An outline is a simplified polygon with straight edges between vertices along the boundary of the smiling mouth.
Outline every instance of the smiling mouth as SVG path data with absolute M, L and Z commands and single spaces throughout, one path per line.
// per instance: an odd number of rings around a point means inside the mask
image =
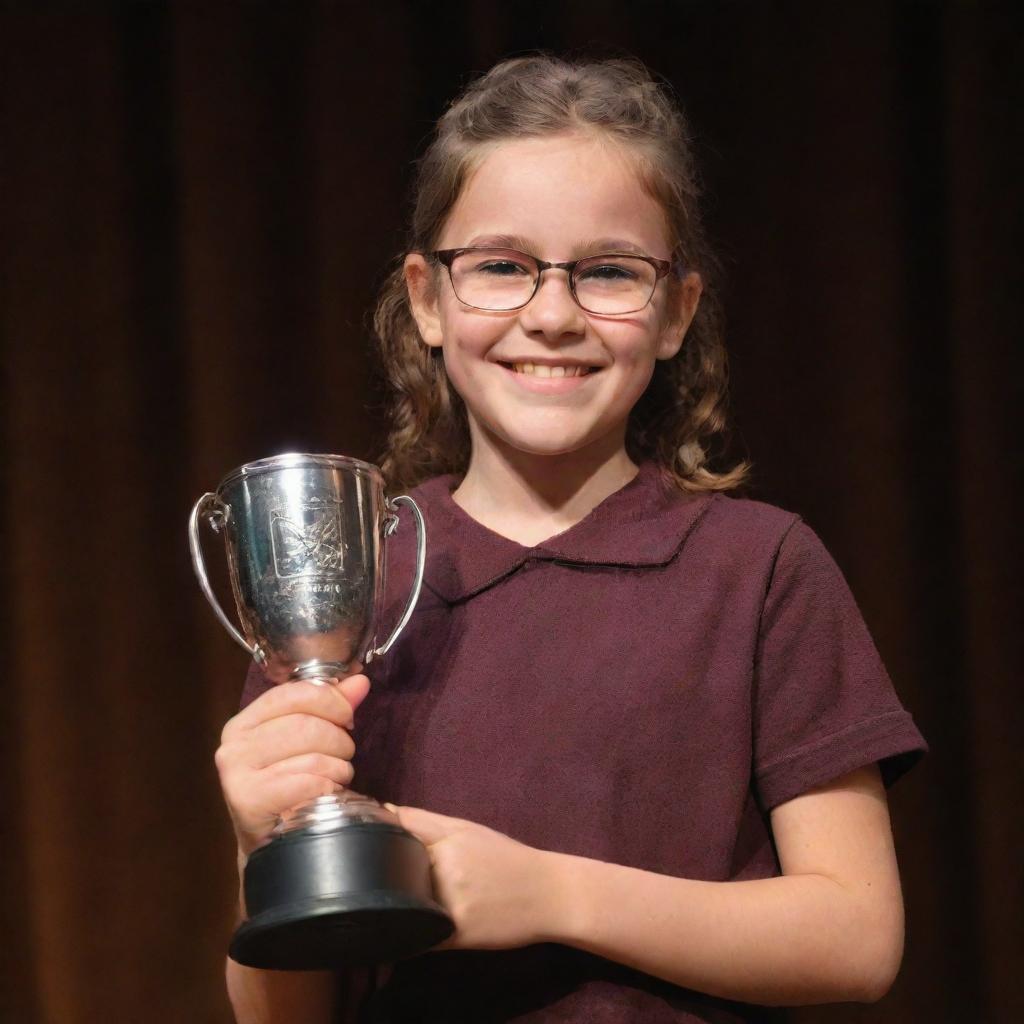
M 518 374 L 546 378 L 580 377 L 598 372 L 599 368 L 595 366 L 567 365 L 555 365 L 537 364 L 528 362 L 522 363 L 504 363 L 500 364 Z

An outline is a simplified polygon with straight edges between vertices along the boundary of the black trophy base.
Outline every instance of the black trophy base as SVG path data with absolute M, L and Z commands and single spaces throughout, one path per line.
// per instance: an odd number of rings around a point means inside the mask
M 286 833 L 252 854 L 243 875 L 248 919 L 234 933 L 229 952 L 233 960 L 250 967 L 284 970 L 313 970 L 391 962 L 426 951 L 448 937 L 454 929 L 450 917 L 432 898 L 429 859 L 424 846 L 403 828 L 385 823 L 363 822 L 318 834 L 305 831 Z

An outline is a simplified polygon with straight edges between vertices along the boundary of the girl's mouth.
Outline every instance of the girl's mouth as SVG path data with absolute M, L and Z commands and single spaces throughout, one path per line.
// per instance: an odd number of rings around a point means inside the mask
M 522 363 L 501 363 L 504 367 L 517 374 L 542 378 L 554 378 L 581 377 L 596 372 L 600 368 L 577 365 L 552 365 L 524 362 Z
M 502 362 L 498 364 L 504 369 L 513 385 L 522 392 L 540 396 L 558 397 L 587 389 L 589 378 L 595 376 L 602 367 L 576 364 L 570 365 L 566 364 L 554 365 L 525 362 L 521 363 Z

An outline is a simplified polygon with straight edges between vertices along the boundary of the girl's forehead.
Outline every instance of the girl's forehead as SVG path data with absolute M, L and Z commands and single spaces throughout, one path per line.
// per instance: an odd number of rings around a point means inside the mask
M 663 208 L 644 186 L 638 157 L 625 146 L 593 134 L 508 140 L 489 145 L 480 155 L 446 221 L 441 247 L 487 244 L 483 239 L 512 236 L 530 244 L 532 253 L 549 259 L 562 258 L 571 249 L 585 248 L 602 239 L 620 239 L 651 255 L 668 256 L 671 234 Z

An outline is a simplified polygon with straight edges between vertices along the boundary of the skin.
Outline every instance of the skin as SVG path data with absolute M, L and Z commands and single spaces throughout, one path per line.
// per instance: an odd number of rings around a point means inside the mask
M 902 903 L 884 791 L 876 765 L 849 773 L 778 807 L 770 815 L 784 876 L 743 882 L 706 882 L 671 877 L 583 858 L 533 849 L 480 825 L 414 808 L 397 808 L 402 824 L 429 845 L 437 894 L 456 920 L 457 931 L 444 948 L 503 949 L 539 942 L 561 942 L 617 961 L 685 987 L 730 999 L 777 1005 L 877 1000 L 887 991 L 898 969 L 903 937 Z
M 529 847 L 481 825 L 415 808 L 395 808 L 405 826 L 425 843 L 431 857 L 436 894 L 457 923 L 448 948 L 504 949 L 542 941 L 560 942 L 612 959 L 686 987 L 731 999 L 782 1005 L 877 999 L 891 986 L 903 952 L 903 907 L 885 793 L 877 767 L 870 764 L 773 809 L 771 822 L 783 876 L 735 883 L 676 878 Z M 488 314 L 460 304 L 447 277 L 413 253 L 404 266 L 412 306 L 424 343 L 442 350 L 449 376 L 466 403 L 473 448 L 468 474 L 453 496 L 478 522 L 528 546 L 569 528 L 638 472 L 623 447 L 628 416 L 657 363 L 677 353 L 700 300 L 700 278 L 692 273 L 673 285 L 663 280 L 647 309 L 621 318 L 586 314 L 572 301 L 564 271 L 548 271 L 535 298 L 523 310 Z M 468 181 L 449 217 L 437 248 L 507 243 L 553 263 L 626 246 L 665 259 L 673 242 L 659 205 L 642 189 L 626 152 L 589 135 L 505 142 L 489 151 Z M 216 759 L 238 839 L 240 861 L 267 836 L 276 813 L 351 780 L 352 715 L 368 689 L 366 678 L 359 675 L 327 688 L 293 683 L 266 693 L 229 722 Z M 328 1021 L 335 994 L 332 976 L 252 971 L 228 961 L 228 988 L 239 1022 Z M 582 364 L 599 368 L 582 380 L 557 386 L 521 379 L 506 364 L 531 361 Z
M 692 272 L 673 288 L 663 278 L 649 306 L 631 315 L 612 317 L 584 313 L 571 297 L 565 271 L 547 270 L 535 298 L 521 310 L 504 313 L 482 312 L 460 304 L 444 271 L 438 275 L 421 255 L 408 256 L 405 271 L 414 314 L 424 342 L 443 351 L 447 374 L 467 405 L 472 446 L 469 470 L 454 499 L 483 524 L 522 543 L 536 543 L 571 526 L 638 472 L 623 447 L 628 416 L 650 380 L 656 361 L 676 355 L 697 307 L 701 290 L 700 276 Z M 662 259 L 670 258 L 675 244 L 659 203 L 640 187 L 629 153 L 598 138 L 570 136 L 503 143 L 490 151 L 467 182 L 444 227 L 437 248 L 506 243 L 553 263 L 608 251 L 635 251 Z M 527 361 L 581 364 L 598 370 L 555 392 L 551 384 L 511 372 L 506 364 Z

